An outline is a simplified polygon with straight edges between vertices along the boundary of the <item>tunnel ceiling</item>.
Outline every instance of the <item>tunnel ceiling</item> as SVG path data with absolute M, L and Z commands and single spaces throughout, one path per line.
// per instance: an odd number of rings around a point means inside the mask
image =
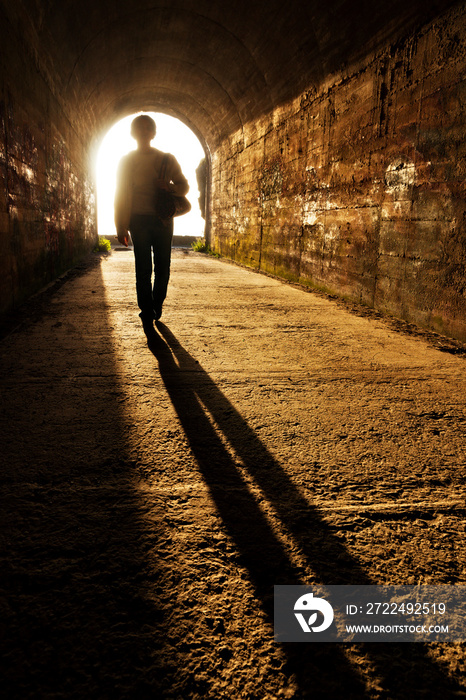
M 119 117 L 141 109 L 165 111 L 185 119 L 212 148 L 222 138 L 279 104 L 320 83 L 327 75 L 353 63 L 389 39 L 394 39 L 453 4 L 452 0 L 389 0 L 379 3 L 368 0 L 299 0 L 277 1 L 237 0 L 233 3 L 199 0 L 156 2 L 148 0 L 21 0 L 2 4 L 27 43 L 35 48 L 39 68 L 65 104 L 81 117 L 83 128 L 94 131 L 106 128 Z

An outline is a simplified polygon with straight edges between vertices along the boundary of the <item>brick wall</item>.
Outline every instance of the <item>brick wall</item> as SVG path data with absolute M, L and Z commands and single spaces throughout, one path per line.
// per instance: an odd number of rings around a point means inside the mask
M 2 46 L 2 67 L 0 81 L 0 313 L 9 310 L 65 271 L 91 248 L 95 241 L 95 213 L 93 185 L 88 172 L 86 151 L 79 135 L 79 123 L 73 123 L 59 94 L 61 86 L 48 68 L 34 42 L 34 36 L 27 33 L 27 22 L 20 14 L 20 6 L 12 3 L 9 17 L 0 9 L 0 42 Z
M 212 156 L 212 244 L 222 255 L 264 271 L 332 291 L 449 335 L 466 340 L 465 117 L 466 32 L 463 8 L 459 7 L 395 45 L 389 45 L 360 64 L 326 79 L 325 83 L 230 136 Z

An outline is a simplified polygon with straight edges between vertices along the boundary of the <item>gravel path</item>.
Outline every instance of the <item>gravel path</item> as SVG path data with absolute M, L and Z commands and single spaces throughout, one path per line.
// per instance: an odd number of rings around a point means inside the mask
M 32 302 L 11 333 L 0 342 L 2 445 L 1 567 L 2 681 L 6 698 L 135 699 L 413 698 L 466 697 L 465 647 L 457 644 L 276 644 L 273 639 L 273 585 L 290 583 L 365 584 L 466 583 L 465 522 L 465 353 L 455 343 L 317 294 L 191 251 L 175 250 L 169 293 L 157 340 L 149 349 L 137 315 L 132 252 L 115 250 Z

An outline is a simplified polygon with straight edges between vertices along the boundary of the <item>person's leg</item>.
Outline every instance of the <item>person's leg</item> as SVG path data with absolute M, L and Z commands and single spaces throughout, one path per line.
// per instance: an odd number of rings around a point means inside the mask
M 136 288 L 138 305 L 140 309 L 140 316 L 143 322 L 150 322 L 154 319 L 152 296 L 152 284 L 151 280 L 152 274 L 152 228 L 148 217 L 135 215 L 132 219 L 131 224 L 130 231 L 134 249 L 136 280 Z
M 158 220 L 154 235 L 153 241 L 154 259 L 154 282 L 152 294 L 155 317 L 158 320 L 161 316 L 163 303 L 166 297 L 168 284 L 170 275 L 171 251 L 173 232 L 173 219 L 167 225 Z

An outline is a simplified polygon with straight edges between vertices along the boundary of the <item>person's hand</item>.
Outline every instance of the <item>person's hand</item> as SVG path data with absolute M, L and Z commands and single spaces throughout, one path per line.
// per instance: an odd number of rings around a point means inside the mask
M 129 234 L 128 230 L 124 229 L 120 229 L 117 231 L 117 235 L 118 241 L 126 247 L 128 247 L 129 239 Z

